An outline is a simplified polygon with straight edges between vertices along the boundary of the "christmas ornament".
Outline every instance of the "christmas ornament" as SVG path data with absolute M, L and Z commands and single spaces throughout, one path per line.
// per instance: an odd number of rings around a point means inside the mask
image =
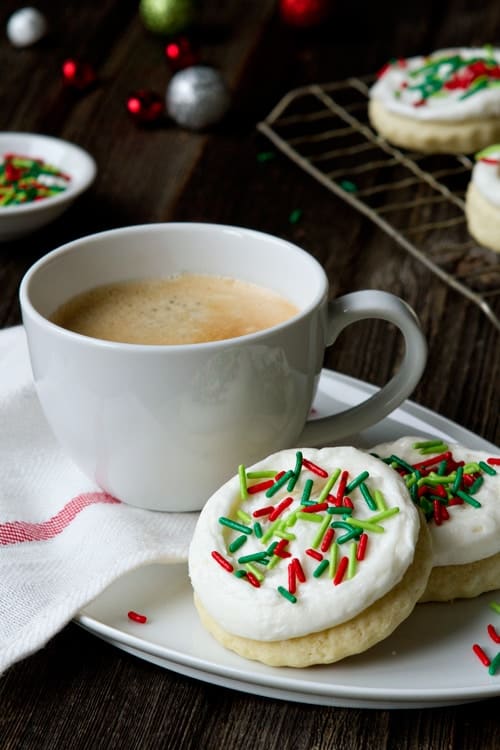
M 174 35 L 182 31 L 194 22 L 196 13 L 196 0 L 141 0 L 139 7 L 139 11 L 142 18 L 143 22 L 147 29 L 155 33 L 169 35 Z
M 176 123 L 184 127 L 194 130 L 200 130 L 219 121 L 228 110 L 230 101 L 229 94 L 221 76 L 215 69 L 207 66 L 192 66 L 176 73 L 172 78 L 167 88 L 166 97 L 167 112 Z
M 197 51 L 186 36 L 182 36 L 168 42 L 165 47 L 165 56 L 171 68 L 176 71 L 198 64 L 199 60 L 199 56 Z
M 325 20 L 331 11 L 331 0 L 280 0 L 279 7 L 281 16 L 284 22 L 297 27 L 311 27 L 317 25 Z
M 6 28 L 6 32 L 9 40 L 14 47 L 25 47 L 33 45 L 41 39 L 46 33 L 48 28 L 46 19 L 40 11 L 33 7 L 25 7 L 15 12 L 9 17 Z
M 90 87 L 96 81 L 96 74 L 93 68 L 89 63 L 80 61 L 73 59 L 67 59 L 62 66 L 62 73 L 64 81 L 67 85 L 80 90 L 83 90 Z
M 146 124 L 158 121 L 164 115 L 165 106 L 163 98 L 154 92 L 142 89 L 131 94 L 128 98 L 126 104 L 127 110 L 134 121 L 140 124 Z

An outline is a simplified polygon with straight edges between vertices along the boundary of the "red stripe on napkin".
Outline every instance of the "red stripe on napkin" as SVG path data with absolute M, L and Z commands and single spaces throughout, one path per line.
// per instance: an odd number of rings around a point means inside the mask
M 22 521 L 7 522 L 0 525 L 0 546 L 25 542 L 47 540 L 62 532 L 73 520 L 81 510 L 90 505 L 97 503 L 121 503 L 115 497 L 103 492 L 94 492 L 79 495 L 73 498 L 53 517 L 43 522 L 33 523 Z

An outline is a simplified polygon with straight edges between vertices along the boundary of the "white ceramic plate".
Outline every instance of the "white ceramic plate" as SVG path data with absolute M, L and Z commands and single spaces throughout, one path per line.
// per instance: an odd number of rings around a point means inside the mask
M 445 604 L 420 604 L 411 616 L 387 639 L 365 653 L 330 666 L 311 667 L 306 669 L 273 668 L 246 660 L 224 649 L 200 625 L 193 603 L 186 565 L 164 566 L 156 565 L 139 569 L 118 580 L 83 611 L 76 620 L 81 626 L 121 649 L 160 666 L 200 680 L 262 696 L 325 705 L 373 708 L 417 708 L 461 703 L 500 695 L 500 673 L 492 677 L 471 650 L 476 642 L 492 657 L 500 650 L 487 636 L 487 625 L 492 622 L 500 632 L 500 617 L 489 606 L 492 601 L 500 602 L 500 590 L 472 600 Z M 411 402 L 407 402 L 389 417 L 353 440 L 358 447 L 367 447 L 408 434 L 436 436 L 498 455 L 498 448 L 463 428 Z M 375 391 L 372 385 L 329 371 L 323 371 L 315 403 L 315 416 L 323 416 L 357 403 Z M 128 620 L 127 613 L 130 609 L 146 614 L 149 620 L 143 625 Z
M 71 180 L 63 192 L 39 201 L 9 206 L 0 206 L 0 241 L 7 241 L 27 234 L 36 230 L 52 221 L 64 212 L 81 193 L 88 188 L 93 181 L 97 171 L 94 159 L 80 147 L 67 141 L 52 137 L 38 134 L 18 132 L 0 132 L 0 163 L 7 152 L 35 159 L 40 159 L 58 168 L 69 175 Z

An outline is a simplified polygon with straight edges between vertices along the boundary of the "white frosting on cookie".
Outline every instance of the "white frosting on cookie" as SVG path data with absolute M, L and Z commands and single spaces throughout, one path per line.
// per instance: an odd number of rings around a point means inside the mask
M 418 56 L 390 63 L 370 90 L 370 97 L 379 100 L 388 111 L 418 120 L 441 121 L 455 121 L 478 117 L 498 117 L 500 112 L 500 79 L 492 76 L 488 80 L 486 84 L 477 79 L 478 90 L 472 94 L 472 87 L 466 83 L 472 76 L 467 74 L 467 66 L 461 65 L 454 70 L 454 64 L 451 60 L 458 57 L 467 63 L 479 58 L 491 66 L 500 66 L 500 49 L 487 50 L 483 48 L 454 48 L 438 51 L 427 57 Z M 431 80 L 429 76 L 429 67 L 423 68 L 441 60 L 435 71 L 435 77 Z M 462 75 L 463 85 L 455 87 L 454 81 L 459 81 Z M 433 95 L 429 95 L 434 86 L 436 91 Z M 426 89 L 420 88 L 427 82 Z
M 465 564 L 492 556 L 500 551 L 500 467 L 491 465 L 490 470 L 497 472 L 493 476 L 482 471 L 483 482 L 479 490 L 472 495 L 481 507 L 474 507 L 466 502 L 462 504 L 447 506 L 449 517 L 438 526 L 433 518 L 429 520 L 429 528 L 433 544 L 433 566 L 440 566 Z M 394 455 L 413 465 L 432 457 L 435 453 L 423 454 L 411 446 L 415 443 L 426 439 L 415 437 L 405 437 L 395 441 L 375 446 L 371 451 L 384 458 Z M 456 444 L 448 444 L 448 450 L 456 462 L 477 463 L 482 462 L 486 463 L 491 454 L 471 450 Z
M 500 207 L 500 144 L 497 151 L 488 152 L 488 158 L 492 161 L 484 161 L 480 159 L 476 162 L 472 171 L 471 179 L 473 183 L 485 199 L 494 205 Z M 490 163 L 497 160 L 499 164 Z
M 397 512 L 378 521 L 379 531 L 365 530 L 368 539 L 364 559 L 358 561 L 353 572 L 346 571 L 340 584 L 333 585 L 333 569 L 326 569 L 320 577 L 313 576 L 321 561 L 306 554 L 306 550 L 312 548 L 325 560 L 330 560 L 330 551 L 322 552 L 320 541 L 331 522 L 348 521 L 348 516 L 322 510 L 314 513 L 314 521 L 299 517 L 292 526 L 286 523 L 294 511 L 304 512 L 301 501 L 307 479 L 314 480 L 310 500 L 316 502 L 327 480 L 303 467 L 293 490 L 289 491 L 286 484 L 272 497 L 266 497 L 265 490 L 241 500 L 239 476 L 230 480 L 211 497 L 201 512 L 189 550 L 189 571 L 193 588 L 207 612 L 229 633 L 262 641 L 286 639 L 322 630 L 350 620 L 389 591 L 400 581 L 413 560 L 420 522 L 418 513 L 398 475 L 378 459 L 350 447 L 302 449 L 303 457 L 326 470 L 330 476 L 338 469 L 348 471 L 349 483 L 365 471 L 370 472 L 365 484 L 373 497 L 376 489 L 382 493 L 387 509 L 400 508 Z M 254 566 L 264 578 L 257 589 L 248 580 L 234 575 L 239 570 L 246 570 L 240 557 L 267 550 L 270 544 L 281 541 L 279 528 L 265 536 L 272 523 L 266 516 L 254 517 L 254 511 L 267 506 L 277 506 L 286 498 L 294 499 L 278 518 L 285 522 L 281 529 L 292 536 L 284 550 L 292 556 L 277 559 L 267 566 L 258 563 Z M 296 450 L 285 450 L 268 457 L 246 471 L 271 470 L 275 472 L 294 470 L 296 463 Z M 246 536 L 246 542 L 234 553 L 229 552 L 229 545 L 244 534 L 220 524 L 220 517 L 230 518 L 253 529 L 258 521 L 265 535 L 259 540 L 254 531 Z M 292 603 L 278 591 L 278 587 L 289 588 L 288 568 L 294 558 L 298 558 L 306 578 L 305 582 L 297 581 L 296 602 Z M 353 505 L 352 518 L 365 522 L 381 513 L 380 508 L 371 511 L 359 487 L 348 493 Z M 330 549 L 337 549 L 338 561 L 356 552 L 356 540 L 341 541 L 350 529 L 338 526 L 335 530 L 335 542 Z M 235 568 L 230 573 L 212 558 L 214 550 Z M 341 479 L 341 475 L 330 492 L 336 496 Z M 238 510 L 248 514 L 252 520 L 240 520 Z M 248 486 L 265 480 L 249 479 Z M 328 508 L 335 505 L 328 500 Z

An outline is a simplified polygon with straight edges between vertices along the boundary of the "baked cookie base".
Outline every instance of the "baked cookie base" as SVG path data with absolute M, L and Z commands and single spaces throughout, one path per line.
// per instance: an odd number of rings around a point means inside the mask
M 500 118 L 471 118 L 460 121 L 437 121 L 415 119 L 390 112 L 379 100 L 370 99 L 368 108 L 369 120 L 376 131 L 394 145 L 409 149 L 431 154 L 436 153 L 458 154 L 476 152 L 492 144 L 500 141 Z
M 420 603 L 449 601 L 461 598 L 472 598 L 489 591 L 500 589 L 500 552 L 485 559 L 463 565 L 443 566 L 433 568 L 430 575 L 426 589 L 420 600 Z
M 325 630 L 286 640 L 264 642 L 233 635 L 225 631 L 207 612 L 195 594 L 194 601 L 202 623 L 215 639 L 227 648 L 248 659 L 259 661 L 271 666 L 305 667 L 317 664 L 326 664 L 338 661 L 348 656 L 362 652 L 389 636 L 396 628 L 412 611 L 425 590 L 432 565 L 432 550 L 430 536 L 426 524 L 422 522 L 416 546 L 414 559 L 400 582 L 389 592 L 358 615 L 347 622 Z
M 465 212 L 469 233 L 476 240 L 482 245 L 497 252 L 500 252 L 500 207 L 496 206 L 486 199 L 473 183 L 474 182 L 470 182 L 466 191 Z

